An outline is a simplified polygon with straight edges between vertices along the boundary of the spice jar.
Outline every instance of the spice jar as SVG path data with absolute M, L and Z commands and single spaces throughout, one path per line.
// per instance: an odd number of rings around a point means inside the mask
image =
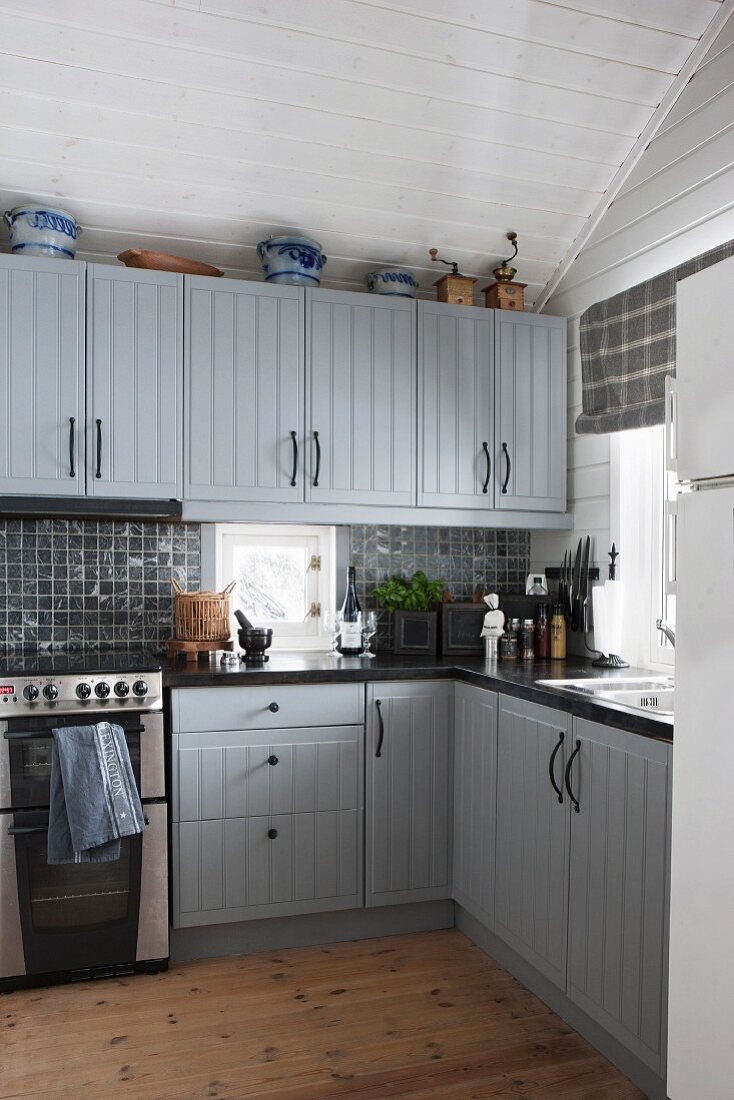
M 535 624 L 533 619 L 524 619 L 522 623 L 520 634 L 520 646 L 522 659 L 526 661 L 532 661 L 535 657 Z
M 519 656 L 519 631 L 512 628 L 512 624 L 517 622 L 519 625 L 519 620 L 511 620 L 510 625 L 505 633 L 500 639 L 500 659 L 505 660 L 518 660 Z
M 535 623 L 535 656 L 539 659 L 547 659 L 549 655 L 550 638 L 549 635 L 549 623 L 547 607 L 545 604 L 538 604 L 537 613 Z
M 553 615 L 550 626 L 550 653 L 551 659 L 566 659 L 566 621 L 563 608 L 561 604 L 554 605 Z

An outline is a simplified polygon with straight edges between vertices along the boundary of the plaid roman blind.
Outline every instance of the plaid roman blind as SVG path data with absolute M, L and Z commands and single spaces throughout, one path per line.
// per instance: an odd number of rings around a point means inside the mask
M 645 282 L 591 306 L 581 317 L 580 330 L 583 411 L 576 420 L 576 432 L 599 434 L 660 424 L 665 420 L 665 375 L 675 374 L 676 330 L 676 281 L 734 255 L 734 240 Z

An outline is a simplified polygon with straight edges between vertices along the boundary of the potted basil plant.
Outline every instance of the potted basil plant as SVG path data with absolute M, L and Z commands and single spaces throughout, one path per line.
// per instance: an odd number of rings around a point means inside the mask
M 439 580 L 429 581 L 424 571 L 417 571 L 409 580 L 397 575 L 391 577 L 373 590 L 372 594 L 377 600 L 380 607 L 393 613 L 393 650 L 395 654 L 436 654 L 438 649 L 438 617 L 437 606 L 441 601 L 445 583 Z

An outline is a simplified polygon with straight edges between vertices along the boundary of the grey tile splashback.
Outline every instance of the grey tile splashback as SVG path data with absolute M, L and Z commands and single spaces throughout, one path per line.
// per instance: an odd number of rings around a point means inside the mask
M 469 599 L 479 585 L 502 593 L 524 591 L 525 578 L 530 568 L 530 532 L 525 530 L 446 527 L 419 527 L 354 525 L 351 529 L 351 559 L 357 570 L 357 581 L 364 608 L 378 610 L 377 648 L 388 649 L 393 645 L 391 616 L 377 608 L 377 602 L 371 594 L 375 586 L 394 573 L 408 577 L 422 569 L 430 579 L 441 579 L 456 600 Z
M 147 522 L 72 520 L 0 520 L 0 647 L 80 648 L 94 649 L 136 644 L 160 650 L 172 633 L 172 576 L 191 589 L 199 588 L 201 573 L 200 528 L 198 524 L 164 524 Z

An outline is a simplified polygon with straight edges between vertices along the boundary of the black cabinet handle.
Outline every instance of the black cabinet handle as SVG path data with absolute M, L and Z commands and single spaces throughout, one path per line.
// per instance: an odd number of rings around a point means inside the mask
M 272 713 L 278 713 L 280 708 L 278 702 L 271 702 L 268 707 L 268 710 Z
M 313 485 L 318 488 L 319 480 L 321 461 L 321 448 L 318 430 L 313 432 L 316 450 L 316 464 Z
M 69 417 L 69 474 L 70 478 L 76 478 L 75 461 L 75 417 Z
M 549 762 L 549 776 L 551 784 L 558 797 L 558 803 L 563 804 L 563 795 L 562 790 L 557 784 L 555 780 L 555 774 L 554 770 L 556 758 L 563 744 L 565 736 L 564 732 L 560 731 L 558 740 L 551 754 Z
M 502 449 L 506 459 L 506 475 L 501 490 L 502 494 L 506 494 L 507 491 L 512 469 L 509 451 L 506 443 L 502 441 Z
M 268 757 L 268 764 L 271 766 L 276 766 L 279 762 L 279 758 L 273 754 Z
M 574 813 L 580 813 L 580 805 L 578 800 L 574 795 L 570 784 L 573 761 L 580 751 L 581 747 L 581 741 L 577 739 L 575 747 L 568 761 L 565 772 L 565 784 L 567 792 L 574 806 Z
M 378 741 L 375 754 L 376 757 L 381 757 L 385 730 L 384 725 L 384 721 L 381 708 L 382 704 L 381 699 L 374 700 L 377 711 L 379 732 Z
M 101 468 L 102 454 L 102 419 L 96 419 L 96 438 L 97 458 L 95 478 L 100 480 L 102 476 Z
M 270 828 L 267 833 L 268 838 L 272 840 L 277 838 L 279 832 L 274 828 Z
M 293 457 L 293 464 L 290 482 L 291 487 L 295 487 L 297 483 L 298 451 L 297 434 L 293 429 L 290 433 L 292 443 Z
M 486 459 L 486 476 L 483 484 L 482 491 L 483 494 L 487 494 L 491 475 L 491 459 L 488 442 L 482 442 L 482 446 Z

